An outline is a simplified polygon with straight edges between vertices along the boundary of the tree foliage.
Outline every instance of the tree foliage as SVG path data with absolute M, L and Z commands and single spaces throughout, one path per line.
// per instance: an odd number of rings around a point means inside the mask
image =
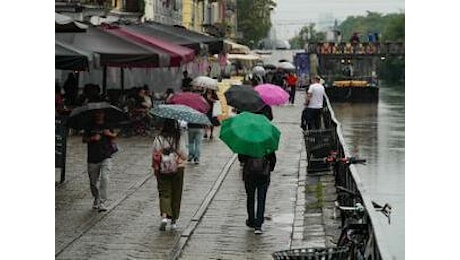
M 354 32 L 360 33 L 360 41 L 367 41 L 367 33 L 379 33 L 380 37 L 379 41 L 405 41 L 405 13 L 396 13 L 384 15 L 374 12 L 369 12 L 368 10 L 367 16 L 355 16 L 357 17 L 350 16 L 338 26 L 338 30 L 341 31 L 344 40 L 348 40 Z M 380 67 L 379 74 L 380 78 L 389 82 L 397 82 L 404 79 L 404 72 L 405 62 L 404 55 L 400 57 L 390 57 L 385 60 Z
M 303 49 L 305 45 L 305 43 L 310 42 L 314 42 L 323 41 L 327 38 L 325 32 L 322 32 L 316 31 L 314 22 L 309 24 L 309 25 L 302 27 L 298 35 L 290 39 L 289 42 L 291 46 L 292 49 Z
M 395 13 L 383 15 L 381 13 L 368 11 L 366 16 L 350 16 L 345 19 L 337 28 L 342 34 L 344 40 L 349 40 L 353 33 L 358 33 L 361 41 L 367 41 L 367 33 L 377 33 L 381 35 L 383 39 L 394 40 L 404 40 L 404 30 L 403 30 L 402 34 L 402 38 L 396 39 L 390 37 L 386 37 L 386 34 L 395 33 L 391 31 L 395 30 L 400 29 L 395 27 L 394 23 L 397 21 L 403 21 L 402 25 L 402 29 L 404 29 L 404 17 L 404 13 Z
M 238 31 L 243 34 L 241 41 L 242 43 L 252 47 L 261 40 L 267 36 L 270 29 L 272 25 L 270 17 L 271 15 L 271 11 L 276 7 L 276 3 L 272 0 L 237 0 L 237 25 Z

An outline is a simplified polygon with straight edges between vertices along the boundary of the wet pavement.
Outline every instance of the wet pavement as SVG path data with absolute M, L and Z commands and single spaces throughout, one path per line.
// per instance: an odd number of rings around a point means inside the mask
M 267 198 L 264 228 L 264 234 L 258 236 L 245 226 L 246 212 L 246 198 L 239 164 L 235 156 L 224 143 L 216 137 L 211 141 L 207 140 L 203 142 L 201 163 L 197 165 L 188 165 L 185 171 L 184 188 L 178 231 L 167 230 L 163 232 L 158 230 L 160 217 L 156 181 L 150 169 L 150 153 L 152 138 L 146 137 L 119 138 L 118 143 L 121 149 L 114 157 L 114 166 L 110 179 L 108 211 L 101 214 L 91 208 L 92 200 L 86 168 L 86 147 L 78 136 L 73 136 L 68 139 L 66 181 L 55 188 L 55 259 L 256 259 L 272 259 L 271 254 L 276 251 L 295 248 L 332 246 L 339 232 L 337 221 L 333 219 L 333 202 L 335 198 L 333 178 L 329 175 L 310 176 L 306 174 L 306 156 L 303 138 L 299 123 L 302 108 L 303 92 L 298 92 L 295 106 L 273 107 L 274 122 L 282 132 L 277 159 L 277 164 L 272 176 Z M 58 168 L 55 179 L 60 180 Z

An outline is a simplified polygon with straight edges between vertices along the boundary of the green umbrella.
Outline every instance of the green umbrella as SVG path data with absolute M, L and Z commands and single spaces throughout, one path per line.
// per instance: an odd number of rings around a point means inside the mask
M 222 122 L 220 134 L 219 138 L 227 144 L 232 151 L 239 154 L 242 154 L 260 158 L 277 150 L 278 148 L 280 136 L 280 132 L 265 116 L 248 112 L 242 112 L 242 113 L 234 117 L 227 119 Z
M 211 125 L 210 121 L 206 115 L 188 106 L 176 104 L 162 104 L 153 108 L 149 111 L 152 115 L 157 116 L 162 118 L 166 118 L 185 121 L 189 123 Z

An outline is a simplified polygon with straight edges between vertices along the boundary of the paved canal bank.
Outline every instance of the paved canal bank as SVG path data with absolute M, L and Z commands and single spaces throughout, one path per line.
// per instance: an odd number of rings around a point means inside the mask
M 184 191 L 178 231 L 158 231 L 159 218 L 158 196 L 155 177 L 151 174 L 150 163 L 151 138 L 132 137 L 118 139 L 121 150 L 115 157 L 113 173 L 110 177 L 109 210 L 102 214 L 91 209 L 92 202 L 86 170 L 86 147 L 77 135 L 68 139 L 67 171 L 66 182 L 55 189 L 55 259 L 167 259 L 173 255 L 183 259 L 271 259 L 271 252 L 293 248 L 330 246 L 340 231 L 337 224 L 332 218 L 332 209 L 335 198 L 332 176 L 306 176 L 306 156 L 303 137 L 299 124 L 304 92 L 299 92 L 295 106 L 274 107 L 274 122 L 282 132 L 278 155 L 278 160 L 267 195 L 266 218 L 263 235 L 257 236 L 246 225 L 245 194 L 239 165 L 232 152 L 219 139 L 204 141 L 200 165 L 187 165 L 184 183 Z M 56 181 L 60 176 L 56 170 Z M 318 194 L 318 186 L 323 193 Z

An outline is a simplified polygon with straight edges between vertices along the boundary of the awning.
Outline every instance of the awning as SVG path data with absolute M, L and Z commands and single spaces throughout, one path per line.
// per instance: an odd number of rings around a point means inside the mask
M 209 54 L 217 54 L 222 52 L 224 47 L 223 40 L 218 38 L 207 35 L 182 28 L 179 27 L 152 22 L 145 23 L 136 25 L 130 25 L 122 26 L 137 32 L 151 36 L 183 46 L 194 49 L 197 55 L 202 49 L 201 45 L 206 44 Z
M 82 23 L 75 21 L 73 18 L 59 14 L 60 13 L 55 13 L 55 32 L 85 32 L 88 28 L 88 26 Z
M 251 54 L 227 54 L 227 59 L 230 60 L 235 60 L 252 61 L 261 61 L 261 57 L 257 55 Z
M 87 70 L 92 59 L 91 54 L 80 50 L 78 50 L 61 42 L 55 41 L 55 69 L 68 70 L 79 70 L 77 71 Z
M 86 33 L 55 33 L 55 39 L 61 42 L 63 42 L 77 49 L 80 49 L 97 55 L 99 61 L 97 65 L 103 66 L 120 67 L 162 67 L 169 66 L 170 56 L 168 53 L 159 49 L 155 49 L 115 35 L 99 28 L 89 27 Z
M 170 55 L 170 59 L 169 66 L 177 67 L 184 63 L 192 61 L 194 58 L 194 50 L 189 48 L 174 44 L 175 43 L 168 42 L 149 36 L 139 33 L 133 31 L 127 28 L 123 28 L 116 26 L 106 29 L 106 31 L 124 38 L 155 48 L 162 50 L 166 52 Z
M 227 40 L 226 40 L 223 42 L 227 44 L 231 47 L 230 48 L 228 51 L 228 53 L 233 54 L 248 54 L 250 53 L 250 49 L 248 46 L 240 44 Z

